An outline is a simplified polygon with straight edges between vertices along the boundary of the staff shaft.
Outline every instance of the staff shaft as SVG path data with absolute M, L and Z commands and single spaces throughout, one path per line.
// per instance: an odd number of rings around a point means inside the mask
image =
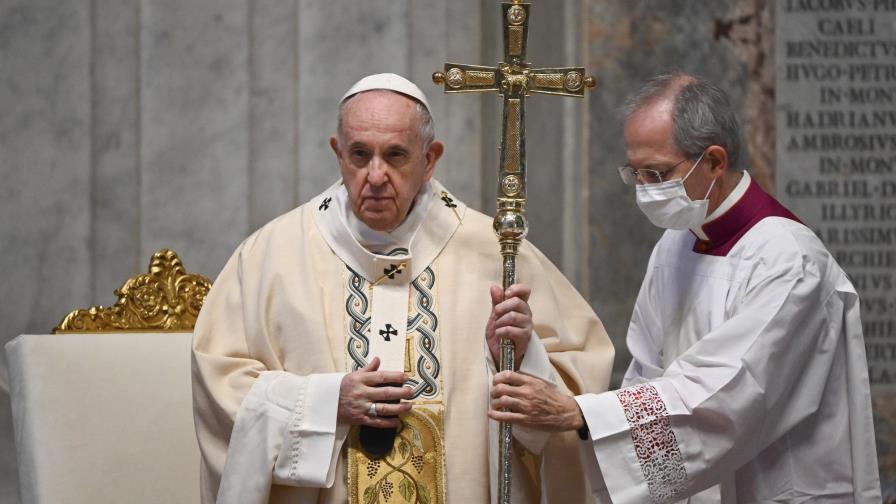
M 531 93 L 576 97 L 583 97 L 586 90 L 594 86 L 594 78 L 585 76 L 584 67 L 567 67 L 533 68 L 526 60 L 527 39 L 531 5 L 520 0 L 501 2 L 504 45 L 504 59 L 496 67 L 455 63 L 445 63 L 443 72 L 433 73 L 433 82 L 442 85 L 445 93 L 496 92 L 503 97 L 503 116 L 498 187 L 497 210 L 493 225 L 499 241 L 502 260 L 502 284 L 505 291 L 516 282 L 516 259 L 520 244 L 528 232 L 528 225 L 525 216 L 526 188 L 525 134 L 524 108 L 525 100 Z M 499 461 L 498 504 L 510 504 L 511 484 L 512 426 L 502 421 L 499 426 Z M 499 371 L 514 370 L 515 352 L 513 342 L 509 339 L 502 339 L 500 347 Z

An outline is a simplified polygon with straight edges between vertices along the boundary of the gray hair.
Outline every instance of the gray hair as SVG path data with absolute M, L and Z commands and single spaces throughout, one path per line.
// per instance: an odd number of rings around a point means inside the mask
M 422 147 L 424 152 L 428 150 L 435 138 L 434 123 L 432 116 L 427 108 L 419 101 L 407 95 L 389 90 L 384 89 L 380 90 L 374 90 L 364 91 L 351 96 L 340 103 L 337 122 L 337 132 L 341 138 L 343 131 L 343 118 L 345 109 L 348 104 L 362 94 L 367 92 L 376 91 L 381 91 L 393 93 L 406 97 L 414 101 L 416 106 L 416 111 L 418 119 L 417 132 L 422 141 Z
M 695 158 L 711 145 L 719 145 L 727 151 L 729 169 L 736 170 L 741 162 L 741 127 L 727 95 L 722 89 L 700 78 L 683 73 L 671 73 L 659 75 L 648 80 L 640 88 L 627 98 L 621 109 L 622 116 L 626 121 L 638 111 L 663 99 L 669 98 L 673 99 L 672 116 L 672 133 L 674 145 L 686 155 Z

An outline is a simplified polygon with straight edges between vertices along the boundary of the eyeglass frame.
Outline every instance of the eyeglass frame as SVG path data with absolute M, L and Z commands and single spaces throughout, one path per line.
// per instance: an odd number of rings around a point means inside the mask
M 617 170 L 624 184 L 629 185 L 636 185 L 638 179 L 647 180 L 646 177 L 641 176 L 641 172 L 648 172 L 655 176 L 658 182 L 647 182 L 650 183 L 661 183 L 665 181 L 664 177 L 684 162 L 694 157 L 685 157 L 670 167 L 662 171 L 644 168 L 640 169 L 636 169 L 627 164 L 617 167 Z M 627 179 L 626 174 L 632 177 L 631 179 Z

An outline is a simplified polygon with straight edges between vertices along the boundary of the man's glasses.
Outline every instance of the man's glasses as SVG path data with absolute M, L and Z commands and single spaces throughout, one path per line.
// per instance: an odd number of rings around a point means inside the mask
M 624 183 L 628 185 L 634 185 L 640 182 L 647 184 L 663 182 L 666 176 L 679 165 L 691 158 L 685 158 L 670 167 L 662 171 L 650 169 L 635 169 L 629 165 L 619 166 L 617 169 Z

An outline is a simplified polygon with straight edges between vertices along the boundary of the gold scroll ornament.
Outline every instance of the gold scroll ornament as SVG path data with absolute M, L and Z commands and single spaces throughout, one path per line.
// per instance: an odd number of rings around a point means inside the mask
M 397 433 L 393 447 L 389 454 L 382 458 L 371 458 L 362 450 L 359 439 L 359 428 L 353 427 L 349 436 L 349 502 L 367 504 L 442 504 L 445 493 L 444 471 L 443 412 L 418 407 L 401 417 L 401 425 Z
M 180 259 L 175 252 L 168 249 L 161 249 L 152 256 L 148 272 L 130 278 L 118 289 L 114 291 L 119 300 L 111 307 L 96 306 L 86 309 L 74 310 L 65 317 L 53 331 L 55 333 L 134 332 L 184 332 L 192 330 L 200 310 L 211 287 L 211 282 L 203 275 L 187 273 Z

